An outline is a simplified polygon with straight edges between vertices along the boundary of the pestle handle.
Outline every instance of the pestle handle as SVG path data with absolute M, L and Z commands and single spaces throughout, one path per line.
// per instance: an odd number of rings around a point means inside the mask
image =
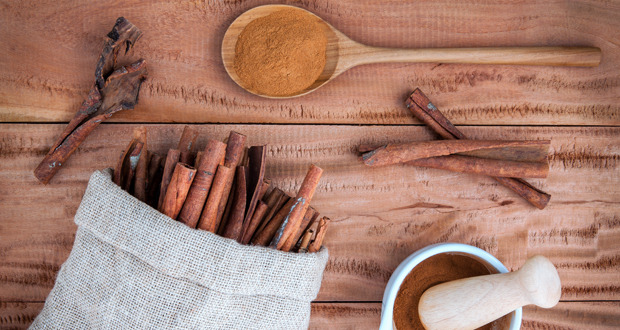
M 467 278 L 444 283 L 430 288 L 421 296 L 418 310 L 421 321 L 427 330 L 440 329 L 475 329 L 499 318 L 524 305 L 533 304 L 545 308 L 553 307 L 559 302 L 561 291 L 560 279 L 556 269 L 548 259 L 542 256 L 534 256 L 526 261 L 521 269 L 511 273 L 497 274 Z

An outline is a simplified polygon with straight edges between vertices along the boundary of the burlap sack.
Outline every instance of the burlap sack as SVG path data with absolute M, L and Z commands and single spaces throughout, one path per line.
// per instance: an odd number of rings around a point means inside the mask
M 72 252 L 60 270 L 54 287 L 47 299 L 42 311 L 31 325 L 31 329 L 156 329 L 300 329 L 308 327 L 311 301 L 315 298 L 319 290 L 328 255 L 325 249 L 313 254 L 286 253 L 267 248 L 241 245 L 235 242 L 204 231 L 192 229 L 167 217 L 131 196 L 112 183 L 110 170 L 93 173 L 75 218 L 78 228 Z

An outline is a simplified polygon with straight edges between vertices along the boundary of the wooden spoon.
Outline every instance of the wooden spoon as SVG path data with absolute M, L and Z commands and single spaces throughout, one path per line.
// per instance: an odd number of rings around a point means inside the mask
M 422 324 L 427 330 L 468 329 L 474 329 L 489 323 L 514 310 L 525 305 L 532 304 L 545 308 L 551 308 L 557 304 L 561 295 L 561 284 L 557 271 L 551 262 L 543 256 L 534 256 L 526 261 L 522 268 L 515 272 L 474 277 L 443 283 L 430 288 L 421 296 L 418 310 Z
M 225 33 L 222 44 L 222 57 L 224 66 L 229 75 L 238 85 L 254 94 L 269 98 L 285 98 L 301 96 L 312 92 L 352 67 L 363 64 L 389 62 L 425 62 L 448 63 L 488 64 L 552 65 L 557 66 L 598 66 L 602 54 L 599 48 L 591 47 L 507 47 L 461 48 L 409 49 L 384 48 L 367 46 L 352 40 L 326 22 L 307 10 L 287 5 L 264 5 L 248 10 L 235 19 Z M 274 96 L 262 94 L 246 87 L 236 73 L 234 67 L 235 47 L 238 37 L 247 24 L 256 19 L 270 14 L 277 11 L 292 8 L 319 19 L 327 37 L 326 64 L 322 73 L 312 85 L 295 95 L 287 96 Z

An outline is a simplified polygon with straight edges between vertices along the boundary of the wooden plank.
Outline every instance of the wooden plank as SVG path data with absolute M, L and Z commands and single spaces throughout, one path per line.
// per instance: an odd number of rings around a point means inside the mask
M 141 89 L 140 104 L 134 111 L 120 113 L 111 120 L 123 122 L 197 122 L 407 124 L 416 122 L 403 106 L 404 97 L 416 87 L 421 87 L 455 124 L 498 124 L 521 125 L 544 124 L 582 125 L 620 125 L 620 43 L 620 2 L 591 0 L 553 2 L 529 0 L 514 2 L 491 3 L 472 1 L 434 1 L 396 2 L 343 0 L 333 1 L 321 0 L 300 4 L 323 18 L 353 39 L 373 46 L 402 47 L 533 46 L 580 45 L 601 47 L 603 54 L 599 68 L 580 68 L 445 64 L 381 64 L 360 66 L 347 72 L 309 96 L 281 101 L 268 100 L 253 96 L 235 85 L 227 75 L 221 63 L 220 46 L 224 32 L 233 19 L 246 10 L 264 2 L 258 0 L 226 2 L 140 1 L 84 3 L 80 5 L 67 0 L 48 3 L 30 0 L 5 3 L 0 12 L 3 31 L 0 37 L 0 122 L 48 122 L 69 121 L 92 85 L 94 67 L 102 45 L 102 38 L 110 29 L 118 15 L 124 15 L 144 31 L 144 36 L 138 41 L 133 58 L 143 57 L 148 61 L 150 76 Z
M 620 325 L 620 302 L 561 302 L 555 307 L 551 309 L 543 309 L 529 306 L 524 309 L 522 329 L 589 329 L 594 330 L 617 329 Z M 380 323 L 381 303 L 327 303 L 317 302 L 312 304 L 312 313 L 309 329 L 377 329 Z M 16 303 L 0 303 L 0 329 L 26 329 L 43 307 L 43 302 L 18 302 Z
M 589 329 L 593 330 L 616 329 L 620 328 L 620 302 L 561 302 L 552 309 L 545 309 L 529 306 L 524 308 L 523 316 L 522 329 Z M 309 329 L 377 329 L 380 323 L 381 303 L 313 303 L 312 308 L 312 315 Z
M 27 329 L 43 307 L 43 302 L 0 302 L 0 329 L 7 330 Z
M 620 300 L 620 198 L 618 168 L 620 157 L 620 128 L 544 127 L 462 127 L 463 133 L 476 139 L 551 139 L 550 170 L 548 179 L 530 180 L 553 196 L 546 210 L 536 210 L 491 179 L 430 169 L 396 166 L 367 168 L 357 158 L 355 149 L 358 144 L 427 140 L 432 138 L 427 129 L 419 126 L 377 126 L 199 125 L 198 147 L 204 146 L 208 138 L 224 139 L 231 129 L 247 135 L 249 145 L 268 144 L 266 175 L 277 186 L 288 192 L 297 191 L 309 163 L 315 163 L 325 170 L 313 202 L 315 209 L 333 220 L 326 238 L 330 254 L 319 299 L 325 301 L 379 301 L 391 273 L 404 258 L 418 249 L 433 243 L 451 241 L 475 245 L 495 255 L 511 269 L 517 269 L 531 255 L 544 254 L 558 266 L 563 285 L 563 300 Z M 1 124 L 0 129 L 0 242 L 0 301 L 39 301 L 44 299 L 51 288 L 57 271 L 70 252 L 75 228 L 72 220 L 91 171 L 113 165 L 132 135 L 133 125 L 104 124 L 82 145 L 48 186 L 40 185 L 31 173 L 65 125 L 55 124 Z M 150 149 L 161 153 L 177 144 L 183 125 L 147 125 Z

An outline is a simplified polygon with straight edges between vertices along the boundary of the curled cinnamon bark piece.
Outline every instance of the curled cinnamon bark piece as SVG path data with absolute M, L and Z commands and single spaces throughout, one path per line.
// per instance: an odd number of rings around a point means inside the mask
M 198 132 L 193 126 L 189 126 L 189 125 L 184 127 L 177 149 L 181 152 L 180 159 L 179 161 L 186 164 L 190 164 L 194 163 L 195 154 L 193 154 L 195 149 L 196 141 L 198 136 Z
M 129 192 L 136 170 L 144 148 L 144 144 L 137 139 L 133 139 L 121 156 L 113 175 L 113 182 L 119 186 L 124 190 Z
M 445 139 L 466 139 L 465 135 L 458 130 L 430 101 L 421 90 L 417 89 L 409 96 L 406 102 L 407 108 L 413 113 L 415 117 L 422 121 L 438 134 Z M 514 191 L 523 198 L 539 209 L 544 209 L 552 196 L 532 186 L 523 180 L 518 178 L 514 178 L 492 177 L 501 184 Z
M 134 138 L 143 144 L 142 151 L 136 166 L 133 187 L 133 195 L 138 199 L 143 202 L 147 202 L 147 186 L 148 164 L 149 158 L 147 144 L 147 132 L 146 127 L 141 126 L 134 129 Z
M 177 220 L 184 223 L 190 227 L 195 228 L 198 222 L 214 178 L 217 168 L 223 161 L 225 153 L 226 144 L 215 140 L 209 140 L 202 157 L 196 165 L 197 172 L 181 212 Z M 182 158 L 183 153 L 180 154 Z
M 298 253 L 306 253 L 308 250 L 308 246 L 314 232 L 312 229 L 307 229 L 309 230 L 306 230 L 301 240 L 300 245 L 298 251 Z
M 546 140 L 520 141 L 468 140 L 436 140 L 432 141 L 411 142 L 407 143 L 388 144 L 366 153 L 362 157 L 366 165 L 371 166 L 381 166 L 408 162 L 432 157 L 445 156 L 466 152 L 493 149 L 512 149 L 517 150 L 540 149 L 547 153 L 551 141 Z
M 308 249 L 308 252 L 314 253 L 319 251 L 323 243 L 327 228 L 331 220 L 327 217 L 323 217 L 319 222 L 317 229 L 316 236 L 314 240 L 310 245 Z
M 196 173 L 196 169 L 188 165 L 179 162 L 176 165 L 169 185 L 165 195 L 163 204 L 159 211 L 173 219 L 176 219 L 183 205 Z
M 167 154 L 164 164 L 164 166 L 162 174 L 162 178 L 160 186 L 160 192 L 157 209 L 161 209 L 164 201 L 165 196 L 175 168 L 177 163 L 179 162 L 180 155 L 180 151 L 176 149 L 170 149 Z
M 236 177 L 234 187 L 235 187 L 234 192 L 231 212 L 222 236 L 228 238 L 234 239 L 240 242 L 243 234 L 244 221 L 247 202 L 247 187 L 246 168 L 243 166 L 239 166 L 236 171 Z
M 294 204 L 289 213 L 284 220 L 281 228 L 276 234 L 272 242 L 272 246 L 283 251 L 288 252 L 296 242 L 286 242 L 290 235 L 295 235 L 301 225 L 304 215 L 308 209 L 311 200 L 318 185 L 318 183 L 323 171 L 320 167 L 312 164 L 309 169 L 294 200 Z

